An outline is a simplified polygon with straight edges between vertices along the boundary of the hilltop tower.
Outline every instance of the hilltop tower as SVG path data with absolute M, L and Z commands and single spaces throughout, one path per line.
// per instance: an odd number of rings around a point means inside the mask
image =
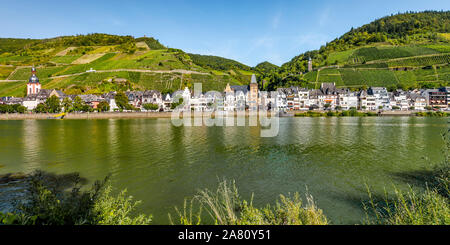
M 308 72 L 314 71 L 313 70 L 313 66 L 311 57 L 309 57 L 308 64 Z
M 37 76 L 36 75 L 37 71 L 35 67 L 32 67 L 31 72 L 32 74 L 27 84 L 27 96 L 37 94 L 41 89 L 41 85 Z

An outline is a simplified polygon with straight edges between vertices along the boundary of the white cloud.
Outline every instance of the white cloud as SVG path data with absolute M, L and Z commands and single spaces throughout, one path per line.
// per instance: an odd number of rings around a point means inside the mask
M 327 24 L 329 20 L 331 9 L 330 7 L 327 7 L 323 9 L 323 10 L 320 14 L 318 19 L 318 23 L 320 27 L 322 27 L 326 25 L 327 25 Z
M 279 12 L 274 16 L 272 17 L 271 24 L 271 28 L 275 30 L 278 29 L 278 28 L 280 24 L 282 14 L 283 13 Z

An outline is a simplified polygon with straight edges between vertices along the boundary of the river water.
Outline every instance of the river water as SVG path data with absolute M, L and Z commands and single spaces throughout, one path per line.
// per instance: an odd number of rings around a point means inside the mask
M 366 196 L 366 184 L 377 194 L 392 191 L 393 185 L 404 189 L 408 183 L 403 176 L 411 172 L 430 169 L 443 159 L 442 150 L 444 143 L 439 135 L 448 129 L 448 118 L 384 117 L 355 118 L 281 118 L 279 134 L 273 138 L 260 138 L 260 127 L 174 127 L 168 119 L 90 120 L 48 120 L 0 121 L 0 174 L 15 172 L 28 172 L 37 169 L 59 174 L 77 172 L 92 182 L 111 173 L 113 185 L 117 190 L 127 188 L 130 195 L 143 202 L 139 211 L 154 215 L 154 224 L 168 224 L 168 212 L 174 213 L 174 206 L 181 207 L 185 198 L 192 197 L 199 188 L 216 189 L 219 179 L 235 180 L 241 195 L 248 200 L 254 193 L 254 203 L 258 206 L 274 203 L 279 195 L 296 192 L 305 193 L 306 189 L 314 197 L 317 204 L 334 224 L 358 224 L 366 217 L 360 203 Z

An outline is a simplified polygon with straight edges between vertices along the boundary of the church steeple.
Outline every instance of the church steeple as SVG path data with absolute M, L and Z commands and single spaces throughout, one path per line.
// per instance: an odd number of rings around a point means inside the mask
M 36 68 L 32 66 L 31 71 L 31 75 L 27 84 L 27 96 L 31 95 L 36 94 L 40 91 L 41 87 L 41 85 L 38 78 L 36 74 L 37 72 Z

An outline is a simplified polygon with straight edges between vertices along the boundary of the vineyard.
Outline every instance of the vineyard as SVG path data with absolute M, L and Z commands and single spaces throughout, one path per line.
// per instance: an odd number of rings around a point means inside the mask
M 334 83 L 339 87 L 351 87 L 366 86 L 387 87 L 398 84 L 409 86 L 416 85 L 420 83 L 448 83 L 450 80 L 450 67 L 447 65 L 441 66 L 417 68 L 410 70 L 398 70 L 386 68 L 352 68 L 346 67 L 337 69 L 333 68 L 332 69 L 328 68 L 306 74 L 302 77 L 310 83 L 315 83 L 317 78 L 318 83 Z
M 439 65 L 446 64 L 450 63 L 450 54 L 446 54 L 442 55 L 438 55 L 421 57 L 405 58 L 407 59 L 392 60 L 388 62 L 389 67 L 419 67 L 435 65 Z
M 373 61 L 378 60 L 386 60 L 400 58 L 415 56 L 427 55 L 434 54 L 438 54 L 439 52 L 433 49 L 428 48 L 420 46 L 406 46 L 402 47 L 390 46 L 382 46 L 378 47 L 372 47 L 357 49 L 350 57 L 351 60 L 355 60 L 361 63 Z

